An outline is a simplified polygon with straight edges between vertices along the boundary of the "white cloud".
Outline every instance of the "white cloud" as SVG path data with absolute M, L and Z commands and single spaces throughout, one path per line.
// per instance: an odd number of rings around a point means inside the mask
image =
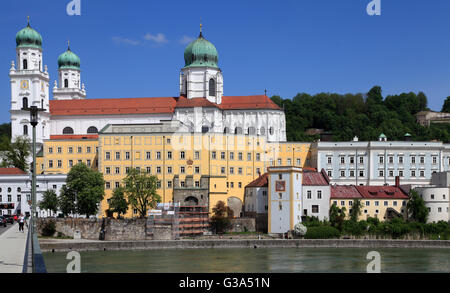
M 143 39 L 147 41 L 151 41 L 156 43 L 158 44 L 162 44 L 168 42 L 164 34 L 160 33 L 153 35 L 149 33 L 147 33 L 147 34 L 143 36 Z
M 181 44 L 185 45 L 190 43 L 195 40 L 194 39 L 194 38 L 184 35 L 179 41 Z
M 117 36 L 112 38 L 115 43 L 120 44 L 126 44 L 134 46 L 140 45 L 141 42 L 137 40 L 127 39 L 128 38 L 118 37 Z

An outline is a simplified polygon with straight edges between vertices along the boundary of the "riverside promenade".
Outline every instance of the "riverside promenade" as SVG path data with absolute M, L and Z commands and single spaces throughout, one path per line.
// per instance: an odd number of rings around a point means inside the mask
M 28 230 L 25 226 L 24 232 L 19 232 L 19 226 L 16 222 L 15 224 L 8 228 L 3 228 L 8 230 L 4 232 L 0 235 L 0 273 L 22 273 L 23 269 L 25 255 L 27 242 Z

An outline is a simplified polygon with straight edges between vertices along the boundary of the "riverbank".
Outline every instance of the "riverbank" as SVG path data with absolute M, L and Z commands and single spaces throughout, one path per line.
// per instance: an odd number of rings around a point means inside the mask
M 136 241 L 107 241 L 85 240 L 74 240 L 40 239 L 41 251 L 46 252 L 88 251 L 125 250 L 145 250 L 168 249 L 205 249 L 218 248 L 222 249 L 233 248 L 411 248 L 434 249 L 450 249 L 450 240 L 375 240 L 353 239 L 263 239 L 231 239 L 209 240 L 158 240 Z

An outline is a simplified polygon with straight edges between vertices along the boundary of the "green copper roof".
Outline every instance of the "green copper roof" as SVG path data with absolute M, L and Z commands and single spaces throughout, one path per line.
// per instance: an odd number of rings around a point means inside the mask
M 380 138 L 388 138 L 385 136 L 386 135 L 382 133 L 379 137 Z
M 16 35 L 16 40 L 17 48 L 29 47 L 33 48 L 42 49 L 42 38 L 40 34 L 38 32 L 31 28 L 29 24 L 28 23 L 27 27 L 19 31 Z
M 409 137 L 413 136 L 411 134 L 407 133 L 406 132 L 405 136 Z
M 202 33 L 200 33 L 199 37 L 194 41 L 189 44 L 185 50 L 184 55 L 185 63 L 185 67 L 205 67 L 205 66 L 218 68 L 218 53 L 216 47 L 210 42 L 205 39 L 202 35 Z
M 73 69 L 80 70 L 80 58 L 70 50 L 70 46 L 67 51 L 62 54 L 58 57 L 58 68 L 61 69 Z

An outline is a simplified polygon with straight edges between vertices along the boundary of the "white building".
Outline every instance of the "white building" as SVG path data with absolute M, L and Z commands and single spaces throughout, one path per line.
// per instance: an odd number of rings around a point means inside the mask
M 425 205 L 428 209 L 429 213 L 427 221 L 428 223 L 435 222 L 444 221 L 449 222 L 450 220 L 449 210 L 450 204 L 449 195 L 450 197 L 450 172 L 440 172 L 432 175 L 432 180 L 431 185 L 425 186 L 420 186 L 415 188 L 419 195 L 424 199 Z
M 241 96 L 224 96 L 223 74 L 218 65 L 218 54 L 214 45 L 205 39 L 201 32 L 198 38 L 188 45 L 184 53 L 185 64 L 180 73 L 179 84 L 173 83 L 179 90 L 179 97 L 103 99 L 87 99 L 85 87 L 81 79 L 81 60 L 70 48 L 58 57 L 58 78 L 59 82 L 55 81 L 52 100 L 49 99 L 49 83 L 50 77 L 46 69 L 42 69 L 43 59 L 42 36 L 29 25 L 16 34 L 17 69 L 14 60 L 10 69 L 11 89 L 11 107 L 12 137 L 32 135 L 29 123 L 29 113 L 20 109 L 33 105 L 46 109 L 39 116 L 39 123 L 37 131 L 37 142 L 41 143 L 55 135 L 73 134 L 80 135 L 96 133 L 108 124 L 146 124 L 159 123 L 164 120 L 179 120 L 193 132 L 202 133 L 208 132 L 219 133 L 254 134 L 266 137 L 268 142 L 279 142 L 286 141 L 286 124 L 284 111 L 280 108 L 265 95 Z
M 0 214 L 6 214 L 11 215 L 18 214 L 31 215 L 31 175 L 24 172 L 16 168 L 0 168 Z M 36 178 L 36 200 L 38 204 L 43 199 L 43 193 L 48 190 L 54 190 L 58 196 L 60 191 L 66 180 L 67 175 L 38 175 Z M 41 211 L 37 206 L 37 210 L 39 217 L 45 217 L 49 216 L 48 211 Z

